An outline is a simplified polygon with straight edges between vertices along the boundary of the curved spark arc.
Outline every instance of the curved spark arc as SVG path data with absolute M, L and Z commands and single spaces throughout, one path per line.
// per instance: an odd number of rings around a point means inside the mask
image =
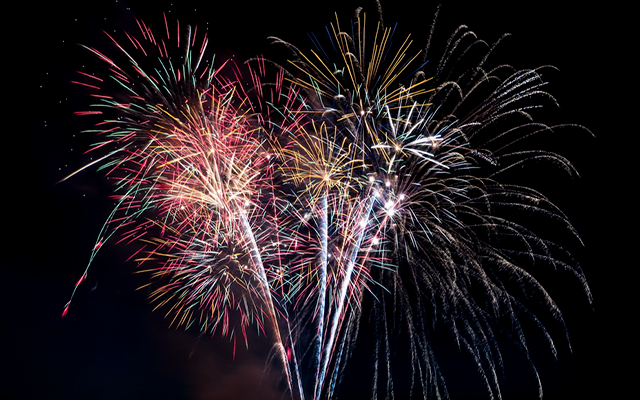
M 96 97 L 103 102 L 97 106 L 115 109 L 121 117 L 107 123 L 113 126 L 102 131 L 115 144 L 125 144 L 122 148 L 107 155 L 117 157 L 105 164 L 122 190 L 115 208 L 105 227 L 112 234 L 125 230 L 122 241 L 140 240 L 147 255 L 133 255 L 139 264 L 160 263 L 139 271 L 150 273 L 151 281 L 140 289 L 157 285 L 148 295 L 157 308 L 166 308 L 173 324 L 187 327 L 199 321 L 201 330 L 213 332 L 220 326 L 223 334 L 234 335 L 231 313 L 238 313 L 237 321 L 246 341 L 246 327 L 252 323 L 271 331 L 290 393 L 294 393 L 294 382 L 281 329 L 289 323 L 277 309 L 270 284 L 271 279 L 263 262 L 263 241 L 269 238 L 271 229 L 262 217 L 266 211 L 260 197 L 271 190 L 269 141 L 261 137 L 263 128 L 254 126 L 251 114 L 258 105 L 249 98 L 243 82 L 236 82 L 220 74 L 224 65 L 215 69 L 212 61 L 204 62 L 205 37 L 199 54 L 193 59 L 191 49 L 196 42 L 195 33 L 188 29 L 187 41 L 183 42 L 184 58 L 179 66 L 170 61 L 165 39 L 156 40 L 148 27 L 140 22 L 143 40 L 127 35 L 135 51 L 129 51 L 110 37 L 129 65 L 122 65 L 94 49 L 88 49 L 108 64 L 117 86 L 127 87 L 125 100 L 101 95 Z M 159 54 L 159 68 L 147 71 L 148 58 L 151 53 Z M 144 56 L 136 60 L 135 50 Z

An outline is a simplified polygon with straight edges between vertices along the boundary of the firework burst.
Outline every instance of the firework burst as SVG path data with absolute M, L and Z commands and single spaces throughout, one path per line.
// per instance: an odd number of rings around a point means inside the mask
M 212 60 L 203 61 L 207 38 L 196 40 L 196 34 L 189 29 L 178 48 L 184 50 L 181 65 L 174 65 L 168 55 L 169 25 L 166 39 L 159 40 L 146 25 L 139 23 L 142 40 L 128 36 L 133 49 L 127 50 L 114 41 L 129 63 L 122 67 L 96 50 L 89 49 L 109 64 L 115 82 L 128 89 L 123 100 L 99 93 L 95 95 L 102 101 L 97 106 L 117 110 L 118 118 L 101 125 L 99 134 L 106 138 L 94 147 L 115 146 L 104 166 L 117 185 L 116 206 L 103 230 L 111 236 L 116 230 L 122 233 L 121 242 L 142 242 L 144 247 L 132 257 L 141 265 L 140 272 L 150 273 L 149 298 L 157 307 L 164 309 L 174 325 L 189 327 L 195 324 L 203 331 L 213 332 L 220 328 L 223 334 L 233 335 L 238 328 L 246 339 L 246 328 L 252 324 L 274 335 L 279 348 L 284 349 L 265 265 L 265 241 L 270 240 L 274 227 L 269 226 L 268 210 L 272 181 L 267 135 L 255 125 L 249 100 L 244 87 L 235 80 L 224 77 Z M 156 53 L 159 67 L 148 70 L 132 56 L 133 51 L 141 52 L 144 61 Z M 199 51 L 193 51 L 196 42 L 200 44 Z
M 422 398 L 448 396 L 436 359 L 432 337 L 435 330 L 444 331 L 472 357 L 491 398 L 501 398 L 498 378 L 502 363 L 497 327 L 504 323 L 514 331 L 515 342 L 529 359 L 524 324 L 532 321 L 555 354 L 554 341 L 538 315 L 526 308 L 530 299 L 543 303 L 553 318 L 563 325 L 558 306 L 526 266 L 532 261 L 572 271 L 589 294 L 583 275 L 564 250 L 523 225 L 518 213 L 561 223 L 575 234 L 565 215 L 538 191 L 508 182 L 509 173 L 518 165 L 536 160 L 548 160 L 573 173 L 573 166 L 560 155 L 526 147 L 532 138 L 552 128 L 533 121 L 530 110 L 555 101 L 545 90 L 540 70 L 519 70 L 503 65 L 491 70 L 484 67 L 493 49 L 464 27 L 454 32 L 441 59 L 427 63 L 429 50 L 413 51 L 410 37 L 398 41 L 380 18 L 372 23 L 358 9 L 349 34 L 338 21 L 330 25 L 327 47 L 319 39 L 308 53 L 276 37 L 293 55 L 283 68 L 259 58 L 240 66 L 228 61 L 217 64 L 206 57 L 207 38 L 190 29 L 172 36 L 165 18 L 166 36 L 161 39 L 140 22 L 140 39 L 127 34 L 130 49 L 113 41 L 124 57 L 125 67 L 94 49 L 88 49 L 106 62 L 120 90 L 112 97 L 101 79 L 86 77 L 83 84 L 93 89 L 99 107 L 118 116 L 98 125 L 102 140 L 93 149 L 111 149 L 100 160 L 116 183 L 116 206 L 99 237 L 108 238 L 119 230 L 122 243 L 141 242 L 143 248 L 133 256 L 150 278 L 144 288 L 157 309 L 164 309 L 172 324 L 235 336 L 252 325 L 271 336 L 292 398 L 332 398 L 358 339 L 361 324 L 370 322 L 376 339 L 372 353 L 372 396 L 400 394 L 399 385 Z M 394 341 L 405 338 L 413 370 L 406 386 L 393 367 Z M 170 58 L 172 48 L 182 51 L 179 62 Z

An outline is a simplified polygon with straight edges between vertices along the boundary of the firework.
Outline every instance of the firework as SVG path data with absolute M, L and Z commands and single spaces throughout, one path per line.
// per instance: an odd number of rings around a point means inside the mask
M 157 309 L 164 309 L 172 324 L 234 336 L 252 325 L 271 336 L 292 398 L 332 398 L 359 336 L 360 325 L 371 319 L 376 339 L 373 352 L 372 396 L 396 393 L 400 378 L 393 368 L 393 338 L 406 337 L 412 368 L 408 391 L 423 398 L 447 396 L 432 344 L 433 330 L 443 330 L 471 356 L 491 397 L 500 397 L 498 374 L 502 363 L 495 327 L 503 323 L 513 328 L 517 344 L 529 358 L 523 319 L 534 322 L 554 353 L 554 341 L 537 314 L 527 310 L 527 299 L 536 298 L 562 326 L 562 318 L 554 301 L 525 266 L 528 259 L 572 271 L 589 292 L 579 268 L 561 248 L 527 228 L 518 213 L 554 220 L 576 234 L 565 216 L 538 191 L 508 182 L 511 169 L 532 160 L 549 160 L 571 173 L 574 167 L 560 155 L 526 147 L 533 137 L 552 129 L 532 120 L 530 110 L 554 99 L 546 92 L 540 70 L 516 70 L 504 65 L 491 70 L 484 67 L 494 46 L 487 46 L 463 27 L 454 32 L 441 59 L 427 63 L 429 49 L 414 51 L 410 37 L 398 40 L 380 18 L 372 22 L 358 9 L 349 34 L 337 20 L 328 28 L 330 45 L 306 52 L 283 40 L 273 38 L 292 52 L 292 59 L 282 67 L 259 58 L 240 66 L 228 60 L 218 64 L 206 57 L 207 36 L 200 38 L 195 29 L 173 35 L 166 19 L 166 37 L 160 38 L 141 22 L 139 38 L 127 34 L 128 48 L 113 40 L 124 59 L 124 66 L 95 49 L 89 49 L 108 64 L 113 80 L 123 89 L 112 96 L 103 80 L 86 76 L 84 85 L 96 90 L 99 108 L 80 114 L 116 113 L 99 125 L 100 142 L 93 149 L 110 149 L 100 160 L 116 184 L 116 206 L 104 227 L 91 258 L 117 230 L 123 243 L 140 242 L 143 246 L 133 257 L 150 279 L 144 288 Z M 183 52 L 179 62 L 171 60 L 172 47 Z M 87 277 L 88 266 L 75 288 Z M 483 53 L 468 51 L 483 45 Z

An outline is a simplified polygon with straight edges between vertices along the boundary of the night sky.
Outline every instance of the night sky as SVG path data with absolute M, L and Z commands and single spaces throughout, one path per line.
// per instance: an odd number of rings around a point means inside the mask
M 168 328 L 160 313 L 152 313 L 143 293 L 134 290 L 141 284 L 122 247 L 107 245 L 97 258 L 65 319 L 60 315 L 84 269 L 101 226 L 110 211 L 110 187 L 101 173 L 90 168 L 65 183 L 55 183 L 90 160 L 83 154 L 93 139 L 80 131 L 91 128 L 91 122 L 72 113 L 86 106 L 87 94 L 71 83 L 78 71 L 92 73 L 100 63 L 78 44 L 101 48 L 109 44 L 103 31 L 135 30 L 136 17 L 161 30 L 163 13 L 206 30 L 217 55 L 243 60 L 259 53 L 267 57 L 275 51 L 267 39 L 271 34 L 304 46 L 307 32 L 321 32 L 333 19 L 336 11 L 344 22 L 360 4 L 373 13 L 371 0 L 312 2 L 229 2 L 221 5 L 216 1 L 155 1 L 151 7 L 142 1 L 51 1 L 39 7 L 26 2 L 5 16 L 4 80 L 9 83 L 5 95 L 3 213 L 5 217 L 0 281 L 2 298 L 0 395 L 2 399 L 278 399 L 277 369 L 264 366 L 269 356 L 265 338 L 255 337 L 248 350 L 239 344 L 235 356 L 228 339 Z M 551 64 L 559 69 L 548 75 L 549 89 L 561 106 L 551 112 L 559 121 L 584 125 L 596 135 L 575 131 L 550 144 L 573 162 L 580 173 L 579 180 L 546 171 L 539 181 L 544 192 L 566 213 L 582 237 L 585 246 L 569 246 L 585 272 L 595 300 L 592 308 L 574 280 L 564 273 L 544 284 L 562 308 L 571 339 L 572 351 L 558 335 L 559 361 L 532 343 L 546 399 L 617 398 L 630 385 L 627 373 L 638 362 L 631 353 L 637 334 L 628 323 L 638 313 L 625 282 L 635 282 L 636 261 L 631 261 L 630 239 L 637 238 L 637 215 L 629 199 L 637 183 L 628 164 L 637 157 L 629 141 L 637 128 L 625 104 L 637 89 L 627 86 L 626 61 L 632 48 L 619 17 L 625 10 L 610 11 L 583 3 L 558 8 L 554 2 L 484 2 L 470 6 L 459 1 L 444 1 L 434 40 L 444 42 L 457 24 L 465 24 L 490 42 L 506 31 L 513 34 L 496 60 L 523 68 Z M 382 3 L 386 24 L 398 23 L 402 34 L 411 33 L 418 47 L 426 41 L 436 3 L 394 0 Z M 486 396 L 472 367 L 458 367 L 456 355 L 443 362 L 450 373 L 445 375 L 452 399 L 482 399 Z M 516 359 L 508 365 L 502 393 L 505 399 L 534 399 L 538 395 L 528 367 Z M 370 391 L 345 393 L 344 399 L 365 399 Z

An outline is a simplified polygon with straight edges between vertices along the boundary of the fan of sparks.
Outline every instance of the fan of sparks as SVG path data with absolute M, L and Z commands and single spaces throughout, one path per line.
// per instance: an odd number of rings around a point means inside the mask
M 110 70 L 109 80 L 85 74 L 77 83 L 88 87 L 97 101 L 86 113 L 104 117 L 95 130 L 100 141 L 90 150 L 104 153 L 97 161 L 115 183 L 116 206 L 104 226 L 91 258 L 116 233 L 120 243 L 140 243 L 132 257 L 150 280 L 143 288 L 156 308 L 164 311 L 172 324 L 247 339 L 247 329 L 254 327 L 272 338 L 288 391 L 293 398 L 332 398 L 358 337 L 361 323 L 371 327 L 376 342 L 372 357 L 372 397 L 397 391 L 401 381 L 413 396 L 435 398 L 448 396 L 437 364 L 431 338 L 434 328 L 445 330 L 473 358 L 491 397 L 500 397 L 498 377 L 502 361 L 495 328 L 500 323 L 514 330 L 515 343 L 529 356 L 521 319 L 532 320 L 555 353 L 553 339 L 536 314 L 526 310 L 528 297 L 542 302 L 561 326 L 561 314 L 550 296 L 525 266 L 530 259 L 573 272 L 589 294 L 582 273 L 564 250 L 522 225 L 518 212 L 545 218 L 575 233 L 563 213 L 536 190 L 499 180 L 515 166 L 533 160 L 548 160 L 573 174 L 572 165 L 560 155 L 522 145 L 551 128 L 532 120 L 530 110 L 553 101 L 538 70 L 516 70 L 504 65 L 488 71 L 484 65 L 492 49 L 463 26 L 453 34 L 441 58 L 429 61 L 425 52 L 411 50 L 411 38 L 398 41 L 380 19 L 369 24 L 359 10 L 347 32 L 337 20 L 328 28 L 327 46 L 305 51 L 274 37 L 291 52 L 291 60 L 281 65 L 258 58 L 239 65 L 232 60 L 219 61 L 207 56 L 208 37 L 189 27 L 177 28 L 166 21 L 162 38 L 140 21 L 138 35 L 127 35 L 122 43 L 112 38 L 115 58 L 88 47 Z M 395 339 L 404 338 L 412 367 L 408 381 L 392 369 Z M 88 276 L 89 265 L 75 288 Z

